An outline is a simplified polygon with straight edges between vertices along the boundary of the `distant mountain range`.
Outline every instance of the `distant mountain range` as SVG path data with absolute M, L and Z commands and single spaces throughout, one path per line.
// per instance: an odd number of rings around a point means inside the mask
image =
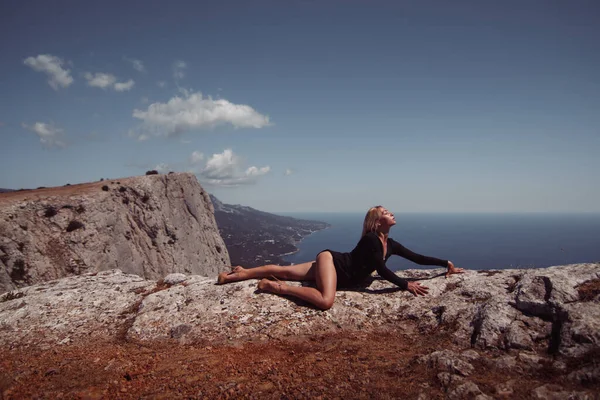
M 11 189 L 6 189 L 0 188 L 0 193 L 9 192 L 14 191 Z
M 227 246 L 232 265 L 241 265 L 245 267 L 253 267 L 266 264 L 276 264 L 283 265 L 290 264 L 283 260 L 283 256 L 297 251 L 296 244 L 305 237 L 316 231 L 324 229 L 331 226 L 324 222 L 298 219 L 274 214 L 257 210 L 248 206 L 224 204 L 211 194 L 210 196 L 214 209 L 215 218 L 221 235 Z

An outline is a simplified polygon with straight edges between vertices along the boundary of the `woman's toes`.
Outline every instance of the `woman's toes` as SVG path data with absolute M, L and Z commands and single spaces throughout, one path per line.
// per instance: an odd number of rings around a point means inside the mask
M 275 291 L 274 284 L 275 283 L 266 278 L 264 278 L 259 281 L 258 286 L 259 289 L 264 291 L 273 292 Z
M 227 282 L 227 278 L 228 274 L 227 272 L 223 272 L 218 275 L 217 283 L 219 284 L 223 284 Z
M 257 286 L 259 290 L 264 290 L 266 291 L 269 286 L 269 280 L 265 278 L 264 278 L 260 280 Z
M 274 282 L 266 278 L 264 278 L 259 281 L 258 285 L 258 289 L 269 292 L 274 293 L 281 293 L 282 282 Z

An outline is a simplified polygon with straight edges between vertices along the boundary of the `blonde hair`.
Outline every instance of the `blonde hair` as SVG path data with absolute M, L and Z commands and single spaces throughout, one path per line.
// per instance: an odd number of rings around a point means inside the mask
M 382 210 L 383 206 L 380 205 L 370 208 L 366 214 L 363 225 L 363 229 L 362 233 L 361 238 L 365 236 L 368 232 L 376 232 L 379 225 L 379 220 L 383 214 Z

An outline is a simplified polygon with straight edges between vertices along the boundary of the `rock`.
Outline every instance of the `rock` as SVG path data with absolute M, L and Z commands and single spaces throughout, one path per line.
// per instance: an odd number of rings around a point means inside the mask
M 486 364 L 491 368 L 514 371 L 534 369 L 552 365 L 551 359 L 536 352 L 541 346 L 544 353 L 549 349 L 552 338 L 560 338 L 554 359 L 565 362 L 573 355 L 599 352 L 596 328 L 597 303 L 590 301 L 578 301 L 562 304 L 561 309 L 568 317 L 561 325 L 533 316 L 523 316 L 515 306 L 517 281 L 512 289 L 506 282 L 515 282 L 514 276 L 546 276 L 557 287 L 564 287 L 568 281 L 575 286 L 600 276 L 600 264 L 576 264 L 535 270 L 505 270 L 491 276 L 475 271 L 466 271 L 463 275 L 428 280 L 429 296 L 415 298 L 409 292 L 387 290 L 393 285 L 383 280 L 374 280 L 367 289 L 338 291 L 333 307 L 327 311 L 319 311 L 300 302 L 270 294 L 257 292 L 257 279 L 224 285 L 216 285 L 216 278 L 188 275 L 166 280 L 185 284 L 162 284 L 116 270 L 72 276 L 15 290 L 0 296 L 0 344 L 42 344 L 53 345 L 67 337 L 76 342 L 90 335 L 110 338 L 117 337 L 141 341 L 170 340 L 188 343 L 199 341 L 256 340 L 380 328 L 403 329 L 413 321 L 424 319 L 433 324 L 431 330 L 418 331 L 421 335 L 442 331 L 452 338 L 452 349 L 442 349 L 420 358 L 440 372 L 470 376 L 477 361 Z M 503 351 L 514 351 L 503 338 L 516 324 L 526 335 L 538 338 L 534 351 L 520 351 L 518 358 Z M 408 270 L 397 273 L 405 277 L 435 276 L 442 270 Z M 580 374 L 571 376 L 574 381 L 597 379 L 597 372 L 583 369 Z M 451 282 L 459 284 L 453 291 L 445 291 Z M 480 359 L 488 350 L 497 357 Z M 555 327 L 552 336 L 547 331 L 550 325 Z M 155 180 L 164 176 L 149 176 Z M 566 287 L 560 293 L 569 293 Z M 289 285 L 302 285 L 299 281 Z
M 501 398 L 512 398 L 514 393 L 514 389 L 515 381 L 513 380 L 509 380 L 509 381 L 502 383 L 498 384 L 495 388 L 497 396 Z
M 182 273 L 209 276 L 215 276 L 230 265 L 229 255 L 216 225 L 211 200 L 192 173 L 181 173 L 168 175 L 151 175 L 120 179 L 118 184 L 114 180 L 40 190 L 7 193 L 0 196 L 0 293 L 67 276 L 114 269 L 119 269 L 128 274 L 136 274 L 147 279 L 159 279 L 170 273 Z
M 75 341 L 82 341 L 91 338 L 114 338 L 122 334 L 121 329 L 127 326 L 127 317 L 136 310 L 131 309 L 143 298 L 143 294 L 156 286 L 155 282 L 146 280 L 136 275 L 127 275 L 118 270 L 114 270 L 69 277 L 21 289 L 19 293 L 23 294 L 22 298 L 6 301 L 0 300 L 0 345 L 10 345 L 38 346 L 45 348 L 58 344 L 65 344 Z M 27 304 L 15 311 L 13 304 L 25 299 Z
M 441 350 L 422 357 L 419 361 L 428 363 L 429 366 L 438 370 L 439 371 L 449 372 L 455 374 L 459 374 L 463 376 L 469 376 L 473 371 L 473 366 L 469 363 L 459 358 L 457 354 L 449 350 Z
M 525 275 L 519 283 L 516 293 L 515 299 L 516 308 L 525 313 L 548 319 L 551 319 L 554 311 L 552 304 L 548 302 L 553 288 L 553 284 L 549 277 L 545 276 L 539 276 Z
M 566 363 L 560 360 L 555 360 L 552 364 L 552 368 L 555 370 L 563 373 L 567 371 L 567 367 Z
M 533 350 L 534 345 L 526 326 L 520 321 L 515 321 L 509 325 L 507 331 L 505 338 L 507 348 L 522 349 L 529 350 Z
M 479 388 L 474 382 L 470 381 L 466 381 L 466 382 L 460 385 L 455 389 L 448 394 L 448 399 L 472 399 L 478 396 L 483 394 Z M 484 398 L 480 400 L 485 400 Z
M 554 400 L 572 399 L 581 398 L 575 393 L 571 393 L 567 391 L 563 390 L 561 386 L 553 384 L 548 384 L 538 387 L 531 392 L 531 396 L 533 399 Z
M 517 361 L 516 357 L 508 355 L 503 355 L 505 356 L 498 357 L 497 359 L 493 360 L 493 363 L 496 368 L 500 370 L 511 370 L 520 369 L 520 367 L 517 367 Z
M 579 357 L 598 348 L 600 341 L 600 303 L 596 302 L 574 302 L 563 306 L 564 313 L 563 320 L 561 324 L 560 334 L 557 333 L 557 338 L 560 342 L 559 352 L 570 357 Z
M 572 372 L 568 376 L 569 380 L 575 383 L 587 385 L 592 384 L 598 384 L 600 381 L 600 366 L 596 365 L 589 365 Z
M 179 273 L 174 273 L 166 276 L 163 280 L 164 283 L 168 285 L 173 285 L 181 283 L 187 280 L 188 278 L 185 274 Z
M 458 385 L 464 383 L 465 379 L 458 375 L 452 373 L 446 372 L 441 372 L 437 374 L 437 378 L 440 383 L 446 392 L 450 388 Z
M 519 353 L 518 358 L 519 361 L 528 368 L 534 370 L 535 370 L 539 369 L 543 367 L 542 362 L 541 364 L 542 359 L 541 357 L 535 354 L 523 353 Z
M 469 361 L 475 361 L 479 359 L 480 357 L 479 353 L 477 353 L 477 351 L 471 349 L 463 351 L 460 355 L 460 357 Z

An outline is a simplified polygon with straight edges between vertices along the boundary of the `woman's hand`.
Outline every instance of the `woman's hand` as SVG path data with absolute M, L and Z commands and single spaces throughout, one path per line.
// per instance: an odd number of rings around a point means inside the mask
M 457 274 L 464 273 L 464 269 L 462 268 L 455 268 L 453 263 L 450 261 L 448 261 L 448 270 L 445 276 L 447 279 L 449 275 L 453 274 Z
M 409 281 L 408 284 L 407 290 L 414 294 L 416 296 L 421 295 L 423 296 L 427 294 L 429 289 L 426 287 L 420 284 L 419 282 Z

